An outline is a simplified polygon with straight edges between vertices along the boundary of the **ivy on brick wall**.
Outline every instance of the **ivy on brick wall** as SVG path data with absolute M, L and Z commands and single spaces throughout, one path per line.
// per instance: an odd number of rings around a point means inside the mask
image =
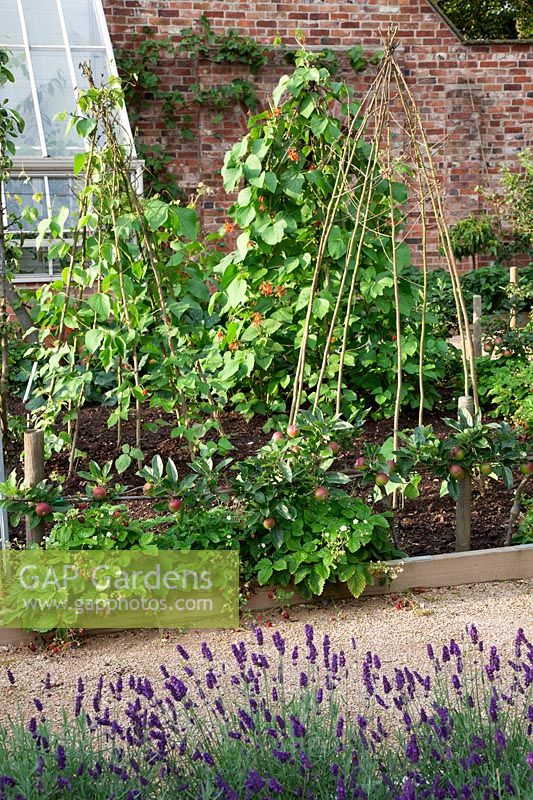
M 222 34 L 215 34 L 207 18 L 202 15 L 196 27 L 183 28 L 177 41 L 169 37 L 159 37 L 150 26 L 143 29 L 143 37 L 131 47 L 118 53 L 118 65 L 124 84 L 126 102 L 133 128 L 148 104 L 157 106 L 162 130 L 178 130 L 182 140 L 194 139 L 191 112 L 198 106 L 209 106 L 215 113 L 214 122 L 225 109 L 238 105 L 247 110 L 256 111 L 258 99 L 252 82 L 246 78 L 240 77 L 206 89 L 193 83 L 177 88 L 166 88 L 163 83 L 161 69 L 163 63 L 186 52 L 190 58 L 207 60 L 219 64 L 245 64 L 253 76 L 267 63 L 267 50 L 250 37 L 242 35 L 232 29 Z M 169 198 L 179 198 L 183 193 L 175 176 L 168 168 L 173 158 L 161 144 L 148 144 L 139 143 L 138 153 L 145 161 L 145 190 L 147 194 L 160 194 Z

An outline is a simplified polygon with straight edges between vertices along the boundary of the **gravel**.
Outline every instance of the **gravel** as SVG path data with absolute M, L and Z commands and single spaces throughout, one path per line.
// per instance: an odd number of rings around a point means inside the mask
M 60 654 L 51 656 L 44 646 L 33 652 L 26 646 L 0 646 L 0 720 L 34 714 L 33 697 L 45 698 L 48 719 L 60 720 L 62 707 L 73 709 L 77 677 L 83 675 L 90 693 L 101 673 L 107 681 L 131 672 L 161 682 L 160 665 L 165 663 L 171 671 L 181 660 L 175 652 L 178 642 L 191 653 L 191 664 L 200 663 L 200 644 L 206 640 L 218 661 L 230 657 L 231 644 L 240 640 L 256 642 L 251 628 L 254 623 L 265 627 L 265 635 L 278 631 L 287 639 L 288 647 L 305 642 L 304 624 L 313 623 L 318 639 L 328 632 L 334 647 L 349 649 L 351 638 L 356 637 L 359 654 L 371 650 L 379 654 L 383 663 L 391 667 L 403 665 L 421 669 L 426 662 L 426 644 L 443 645 L 452 637 L 460 641 L 467 624 L 475 623 L 487 644 L 496 644 L 504 654 L 511 653 L 516 630 L 522 626 L 528 638 L 533 639 L 533 579 L 506 582 L 488 583 L 339 602 L 326 602 L 290 608 L 290 620 L 284 619 L 279 611 L 253 615 L 245 612 L 240 630 L 194 631 L 129 631 L 91 636 Z M 16 684 L 11 686 L 7 676 L 7 668 L 16 676 Z M 50 673 L 50 689 L 44 690 L 46 674 Z

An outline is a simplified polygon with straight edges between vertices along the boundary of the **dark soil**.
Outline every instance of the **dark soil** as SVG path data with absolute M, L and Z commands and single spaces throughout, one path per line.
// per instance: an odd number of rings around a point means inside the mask
M 440 480 L 429 473 L 423 475 L 420 487 L 420 497 L 414 500 L 406 500 L 397 517 L 397 532 L 398 546 L 411 556 L 453 552 L 455 541 L 455 509 L 453 500 L 449 497 L 439 498 Z M 505 488 L 501 482 L 488 481 L 486 490 L 483 496 L 477 487 L 473 486 L 472 537 L 472 549 L 480 549 L 504 546 L 513 493 Z M 80 419 L 79 446 L 87 456 L 80 468 L 85 468 L 91 459 L 101 464 L 118 456 L 121 450 L 116 445 L 116 429 L 107 429 L 109 409 L 100 406 L 83 408 Z M 237 461 L 255 453 L 271 436 L 263 431 L 264 420 L 257 417 L 247 423 L 237 413 L 227 413 L 220 420 L 235 449 L 229 454 Z M 156 454 L 173 459 L 181 476 L 190 471 L 188 464 L 190 458 L 186 446 L 176 439 L 170 438 L 170 427 L 161 427 L 157 433 L 144 432 L 142 446 L 147 462 Z M 392 422 L 388 420 L 374 421 L 368 420 L 353 441 L 353 450 L 343 455 L 338 468 L 353 468 L 355 459 L 364 452 L 364 443 L 383 442 L 392 434 Z M 47 474 L 66 474 L 69 455 L 62 453 L 52 457 L 47 465 Z M 135 476 L 136 466 L 132 466 L 120 479 L 130 487 L 142 486 L 142 480 Z M 432 424 L 437 434 L 444 434 L 448 430 L 439 416 L 428 414 L 424 424 Z M 76 477 L 65 486 L 66 495 L 83 491 L 83 482 Z M 130 422 L 124 426 L 122 443 L 134 444 L 134 424 Z M 135 513 L 143 517 L 149 514 L 150 502 L 135 504 Z M 161 412 L 146 410 L 142 422 L 153 422 L 161 417 Z M 414 416 L 406 415 L 402 421 L 402 427 L 412 427 L 418 424 Z M 356 487 L 357 493 L 364 497 L 366 489 Z M 529 495 L 533 494 L 533 486 L 528 489 Z M 21 531 L 11 532 L 20 535 Z

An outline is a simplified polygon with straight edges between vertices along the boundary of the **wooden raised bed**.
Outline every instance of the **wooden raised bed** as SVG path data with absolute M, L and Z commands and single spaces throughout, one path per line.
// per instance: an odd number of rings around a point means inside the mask
M 423 556 L 387 562 L 390 566 L 401 570 L 397 577 L 382 586 L 376 585 L 367 587 L 362 597 L 366 597 L 394 593 L 400 593 L 413 588 L 435 588 L 485 582 L 515 580 L 533 578 L 533 544 L 430 556 Z M 247 608 L 251 610 L 266 610 L 279 606 L 280 602 L 275 597 L 275 587 L 262 587 L 249 599 Z M 27 644 L 34 640 L 38 635 L 31 632 L 12 629 L 0 629 L 0 645 L 11 645 Z M 353 597 L 343 583 L 327 587 L 322 597 L 328 599 L 349 599 Z M 315 602 L 303 598 L 297 591 L 289 599 L 284 601 L 284 605 L 292 605 Z M 100 629 L 94 632 L 101 634 L 108 632 L 104 629 Z M 274 598 L 267 597 L 274 592 Z
M 475 583 L 533 578 L 533 544 L 430 556 L 422 556 L 387 562 L 391 567 L 401 569 L 401 573 L 394 579 L 383 585 L 368 586 L 361 597 L 365 597 L 393 593 L 400 593 L 412 588 L 430 588 L 454 586 Z M 252 610 L 266 610 L 279 605 L 279 600 L 267 596 L 274 591 L 272 587 L 262 587 L 248 600 L 248 608 Z M 326 588 L 322 597 L 334 599 L 348 599 L 352 597 L 345 584 L 338 584 Z M 298 592 L 294 592 L 287 605 L 313 602 L 302 597 Z

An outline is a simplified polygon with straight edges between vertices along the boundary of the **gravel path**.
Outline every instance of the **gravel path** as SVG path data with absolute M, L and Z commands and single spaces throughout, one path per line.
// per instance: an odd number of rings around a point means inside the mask
M 435 589 L 399 597 L 389 596 L 292 608 L 289 620 L 285 620 L 278 611 L 251 616 L 245 614 L 240 631 L 175 632 L 143 631 L 103 634 L 86 639 L 80 646 L 54 656 L 42 649 L 32 652 L 26 647 L 0 646 L 0 720 L 34 713 L 32 697 L 48 697 L 50 709 L 47 717 L 59 718 L 61 706 L 73 709 L 77 676 L 84 676 L 89 689 L 94 686 L 100 674 L 110 681 L 120 673 L 127 675 L 131 672 L 161 682 L 160 665 L 165 663 L 171 670 L 180 660 L 176 653 L 176 644 L 181 643 L 190 653 L 193 667 L 199 655 L 201 641 L 207 641 L 217 660 L 227 659 L 232 643 L 241 640 L 255 642 L 251 627 L 254 622 L 265 627 L 265 635 L 278 631 L 285 637 L 289 646 L 304 642 L 304 623 L 313 623 L 318 639 L 328 632 L 334 646 L 349 649 L 352 636 L 357 640 L 359 654 L 373 649 L 387 666 L 406 665 L 421 669 L 426 663 L 426 644 L 443 645 L 453 637 L 460 640 L 468 623 L 475 623 L 487 644 L 497 644 L 504 655 L 511 654 L 515 631 L 521 626 L 529 638 L 533 639 L 533 578 L 528 580 L 470 585 L 449 589 Z M 7 667 L 16 675 L 16 684 L 11 686 L 7 678 Z M 43 680 L 50 673 L 51 689 L 43 691 Z

